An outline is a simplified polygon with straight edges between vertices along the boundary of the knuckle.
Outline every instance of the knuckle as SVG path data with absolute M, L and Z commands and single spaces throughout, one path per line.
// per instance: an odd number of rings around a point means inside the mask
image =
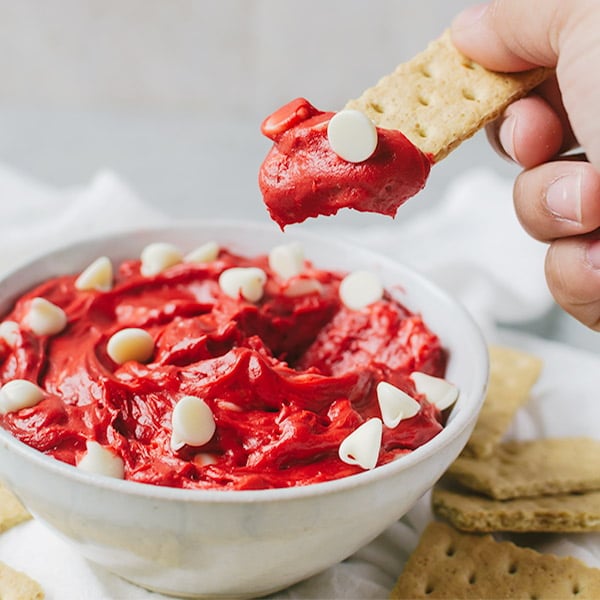
M 562 240 L 551 244 L 546 255 L 545 272 L 549 289 L 558 304 L 568 313 L 587 327 L 596 331 L 600 330 L 600 274 L 590 273 L 590 269 L 585 266 L 581 254 L 576 251 L 577 242 L 572 240 Z

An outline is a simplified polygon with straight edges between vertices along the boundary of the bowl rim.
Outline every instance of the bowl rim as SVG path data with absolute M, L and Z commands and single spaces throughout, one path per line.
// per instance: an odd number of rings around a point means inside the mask
M 368 486 L 397 472 L 407 470 L 450 445 L 476 415 L 483 404 L 489 376 L 489 360 L 486 342 L 482 332 L 466 308 L 448 293 L 416 270 L 383 254 L 356 244 L 361 256 L 372 259 L 385 268 L 408 274 L 427 294 L 435 296 L 444 305 L 452 307 L 453 314 L 462 321 L 469 338 L 481 351 L 473 353 L 474 361 L 471 369 L 476 375 L 474 385 L 478 397 L 470 400 L 470 411 L 462 410 L 449 420 L 441 431 L 429 441 L 412 451 L 376 468 L 333 480 L 297 486 L 251 490 L 196 489 L 178 488 L 111 478 L 83 471 L 32 448 L 0 426 L 0 444 L 41 468 L 48 470 L 58 476 L 100 489 L 153 500 L 166 500 L 184 503 L 221 503 L 225 504 L 292 501 L 309 496 L 321 496 L 344 492 L 351 488 Z M 273 225 L 257 221 L 242 221 L 231 219 L 188 219 L 170 221 L 156 225 L 110 231 L 60 245 L 25 261 L 0 275 L 0 284 L 15 277 L 44 261 L 48 261 L 65 253 L 76 253 L 78 249 L 97 243 L 110 244 L 119 240 L 125 235 L 158 235 L 162 232 L 185 229 L 191 231 L 201 228 L 255 229 L 273 234 Z M 351 242 L 342 238 L 325 238 L 321 232 L 295 230 L 293 236 L 302 240 L 312 240 L 347 249 Z

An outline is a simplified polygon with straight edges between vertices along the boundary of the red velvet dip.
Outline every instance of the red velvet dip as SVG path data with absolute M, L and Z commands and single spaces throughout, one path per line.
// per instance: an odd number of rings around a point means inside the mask
M 298 98 L 277 110 L 263 121 L 260 131 L 275 142 L 259 170 L 259 185 L 267 208 L 272 219 L 282 228 L 289 224 L 301 222 L 310 217 L 335 214 L 340 208 L 350 208 L 364 212 L 375 212 L 394 217 L 400 205 L 423 188 L 431 168 L 431 158 L 423 153 L 399 131 L 377 128 L 378 144 L 372 156 L 361 163 L 346 162 L 331 149 L 327 135 L 328 123 L 335 113 L 320 111 L 303 98 Z
M 79 291 L 74 285 L 76 275 L 54 277 L 23 295 L 5 318 L 20 325 L 10 344 L 0 337 L 0 384 L 23 378 L 39 385 L 45 397 L 35 406 L 0 415 L 0 425 L 26 444 L 61 461 L 76 465 L 90 440 L 112 449 L 124 462 L 126 480 L 183 488 L 239 490 L 297 486 L 344 477 L 363 471 L 360 467 L 343 462 L 338 455 L 340 442 L 366 420 L 379 414 L 375 388 L 382 379 L 414 396 L 422 410 L 393 429 L 384 428 L 378 465 L 385 464 L 425 443 L 441 431 L 443 418 L 439 410 L 416 392 L 409 374 L 416 370 L 443 377 L 447 354 L 418 314 L 413 314 L 385 293 L 382 299 L 360 310 L 350 310 L 340 302 L 337 291 L 344 274 L 317 269 L 306 261 L 301 276 L 319 280 L 322 289 L 302 296 L 288 297 L 284 291 L 289 284 L 270 269 L 266 255 L 248 259 L 221 249 L 217 259 L 207 264 L 179 263 L 154 276 L 141 276 L 139 260 L 127 260 L 116 269 L 114 286 L 109 292 Z M 201 447 L 170 448 L 171 416 L 176 401 L 184 395 L 197 395 L 210 406 L 217 428 L 211 440 Z M 144 328 L 155 341 L 154 354 L 146 365 L 132 360 L 117 366 L 105 351 L 109 336 L 126 327 Z M 218 277 L 226 268 L 256 266 L 268 274 L 263 298 L 255 303 L 229 297 L 219 288 Z M 54 335 L 36 335 L 27 325 L 25 315 L 33 297 L 43 297 L 63 309 L 68 319 L 66 329 Z

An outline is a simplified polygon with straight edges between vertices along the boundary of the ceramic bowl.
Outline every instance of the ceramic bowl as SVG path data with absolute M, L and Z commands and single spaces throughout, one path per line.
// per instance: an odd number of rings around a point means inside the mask
M 0 478 L 11 487 L 33 515 L 75 546 L 85 557 L 132 582 L 149 589 L 184 597 L 253 597 L 279 590 L 345 559 L 405 514 L 445 471 L 467 442 L 483 400 L 488 374 L 487 350 L 482 335 L 463 307 L 426 279 L 401 264 L 349 244 L 298 231 L 283 234 L 272 225 L 239 224 L 227 222 L 206 222 L 135 231 L 98 238 L 52 252 L 15 270 L 0 281 L 0 315 L 8 313 L 16 296 L 50 276 L 78 272 L 102 254 L 117 261 L 137 256 L 144 246 L 157 240 L 175 243 L 185 252 L 210 239 L 236 252 L 252 255 L 268 252 L 273 245 L 294 239 L 302 242 L 306 255 L 317 267 L 342 270 L 368 269 L 378 271 L 385 285 L 407 308 L 420 313 L 450 353 L 446 377 L 461 388 L 444 430 L 426 444 L 389 464 L 347 478 L 295 488 L 245 491 L 203 491 L 166 488 L 92 475 L 37 452 L 0 429 Z

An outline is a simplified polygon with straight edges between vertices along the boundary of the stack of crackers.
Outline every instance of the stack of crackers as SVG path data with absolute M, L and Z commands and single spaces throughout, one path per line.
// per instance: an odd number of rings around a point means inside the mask
M 22 572 L 17 571 L 0 561 L 0 600 L 40 600 L 44 599 L 44 593 L 39 584 Z M 0 484 L 0 534 L 13 527 L 29 519 L 30 515 L 10 491 Z
M 542 363 L 534 356 L 512 349 L 492 347 L 490 351 L 490 382 L 486 398 L 477 424 L 465 449 L 432 491 L 433 512 L 442 520 L 429 524 L 394 589 L 390 598 L 479 598 L 600 598 L 600 572 L 571 557 L 562 558 L 517 546 L 511 542 L 494 540 L 492 532 L 579 532 L 600 531 L 600 441 L 588 438 L 551 438 L 523 441 L 501 441 L 517 410 L 528 400 L 531 390 L 541 371 Z
M 536 358 L 510 349 L 492 348 L 490 358 L 491 363 L 490 384 L 486 400 L 473 434 L 461 456 L 452 464 L 442 482 L 433 490 L 433 504 L 436 514 L 448 520 L 459 530 L 478 532 L 508 531 L 513 532 L 567 532 L 600 531 L 600 441 L 588 438 L 550 438 L 527 441 L 500 442 L 517 409 L 527 401 L 529 393 L 541 370 L 541 362 Z

